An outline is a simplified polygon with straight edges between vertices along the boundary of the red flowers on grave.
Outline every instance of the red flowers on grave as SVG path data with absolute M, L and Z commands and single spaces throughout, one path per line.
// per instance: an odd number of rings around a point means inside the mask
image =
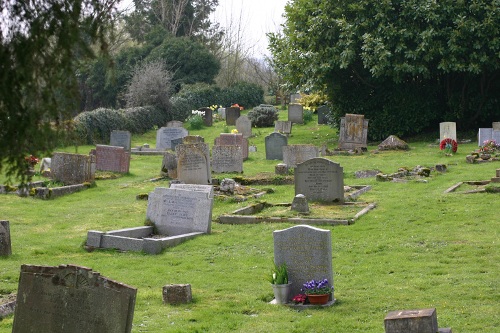
M 32 155 L 28 156 L 30 157 L 25 157 L 25 160 L 31 168 L 35 168 L 34 167 L 39 161 L 40 160 L 36 157 Z
M 446 138 L 442 140 L 440 144 L 440 150 L 445 150 L 445 152 L 447 155 L 451 155 L 451 153 L 456 153 L 458 146 L 457 142 L 454 140 L 450 138 Z
M 307 295 L 303 294 L 298 294 L 292 298 L 292 302 L 294 302 L 296 304 L 305 304 L 307 297 Z

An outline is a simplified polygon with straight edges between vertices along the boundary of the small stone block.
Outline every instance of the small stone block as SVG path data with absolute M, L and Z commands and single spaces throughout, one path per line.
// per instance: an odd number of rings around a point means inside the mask
M 500 177 L 493 177 L 492 179 L 491 177 L 491 182 L 494 183 L 500 183 Z
M 403 332 L 408 333 L 433 333 L 438 332 L 437 317 L 436 308 L 432 308 L 430 309 L 408 310 L 392 311 L 384 318 L 385 333 L 399 333 Z
M 452 329 L 450 328 L 439 328 L 438 333 L 452 333 Z
M 280 163 L 275 166 L 275 173 L 278 175 L 287 175 L 288 173 L 288 166 L 286 164 Z
M 189 303 L 192 301 L 191 284 L 173 284 L 171 285 L 165 285 L 163 288 L 163 304 L 178 304 Z
M 104 234 L 104 232 L 89 230 L 91 231 L 88 231 L 87 241 L 86 245 L 89 246 L 99 248 L 101 245 L 101 241 L 102 237 Z
M 500 177 L 500 169 L 497 169 L 496 172 L 496 177 Z
M 470 164 L 474 164 L 476 160 L 476 156 L 472 155 L 467 155 L 466 158 L 466 162 Z

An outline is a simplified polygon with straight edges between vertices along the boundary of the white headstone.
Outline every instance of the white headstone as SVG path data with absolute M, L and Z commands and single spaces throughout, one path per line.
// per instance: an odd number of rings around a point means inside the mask
M 443 139 L 450 138 L 453 140 L 457 141 L 456 128 L 456 123 L 454 122 L 441 122 L 440 125 L 440 136 L 439 140 L 442 141 Z

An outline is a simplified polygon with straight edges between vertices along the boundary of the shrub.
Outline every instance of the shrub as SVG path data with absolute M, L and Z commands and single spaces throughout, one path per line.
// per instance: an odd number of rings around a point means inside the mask
M 180 98 L 186 99 L 192 106 L 189 111 L 193 109 L 198 109 L 202 107 L 206 107 L 213 104 L 223 104 L 218 102 L 220 93 L 220 88 L 214 85 L 210 85 L 203 83 L 196 83 L 198 84 L 184 85 L 176 96 Z
M 274 106 L 270 105 L 261 104 L 252 110 L 248 112 L 248 116 L 251 121 L 252 126 L 259 127 L 269 127 L 274 126 L 274 122 L 278 119 L 278 110 Z
M 170 120 L 177 120 L 182 121 L 191 115 L 191 110 L 198 108 L 187 98 L 178 95 L 174 95 L 170 100 L 171 106 L 171 110 L 170 114 L 171 118 Z
M 231 105 L 236 103 L 248 109 L 252 108 L 264 102 L 264 92 L 261 86 L 253 83 L 245 82 L 239 82 L 229 87 L 226 88 L 221 91 L 218 103 L 227 106 Z
M 314 93 L 307 95 L 302 96 L 297 102 L 301 104 L 304 108 L 308 108 L 314 112 L 319 106 L 324 105 L 327 101 L 327 96 L 320 92 L 321 93 Z
M 308 109 L 304 109 L 303 114 L 303 120 L 305 124 L 311 121 L 313 117 L 313 113 L 312 111 Z
M 193 109 L 192 114 L 192 115 L 187 118 L 186 121 L 188 124 L 189 129 L 194 130 L 198 130 L 202 128 L 203 128 L 204 123 L 203 119 L 204 111 L 194 110 Z

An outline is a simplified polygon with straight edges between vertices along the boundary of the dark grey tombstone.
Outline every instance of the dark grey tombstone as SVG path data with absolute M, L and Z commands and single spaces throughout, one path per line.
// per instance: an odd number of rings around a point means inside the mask
M 12 254 L 11 249 L 11 245 L 10 228 L 9 221 L 5 221 L 4 220 L 0 221 L 0 256 L 9 256 Z
M 296 168 L 298 164 L 306 161 L 312 158 L 319 157 L 319 149 L 313 145 L 288 145 L 283 147 L 283 163 L 287 164 L 289 168 Z
M 300 104 L 289 104 L 288 109 L 288 121 L 293 122 L 291 123 L 303 124 L 303 106 Z
M 240 116 L 240 114 L 241 112 L 239 107 L 228 107 L 230 108 L 226 108 L 226 125 L 234 126 L 236 125 L 236 121 Z
M 85 183 L 94 181 L 95 167 L 95 156 L 75 154 L 58 152 L 53 154 L 51 161 L 51 175 L 53 180 L 61 182 L 67 185 L 72 185 Z
M 317 157 L 319 158 L 313 158 L 297 165 L 294 173 L 295 183 L 295 195 L 304 194 L 309 201 L 333 202 L 342 203 L 344 202 L 344 193 L 343 168 L 338 164 L 327 159 Z
M 359 148 L 367 148 L 368 119 L 364 119 L 364 115 L 352 114 L 347 114 L 341 118 L 340 130 L 339 139 L 339 148 L 342 149 L 349 150 Z
M 274 132 L 269 135 L 265 137 L 266 160 L 283 160 L 283 147 L 288 145 L 288 141 L 286 136 L 276 132 Z
M 286 262 L 289 280 L 292 285 L 290 294 L 295 295 L 300 294 L 303 284 L 311 280 L 318 280 L 327 279 L 331 286 L 334 286 L 332 260 L 332 252 L 331 231 L 317 228 L 306 225 L 299 225 L 287 229 L 274 231 L 273 233 L 274 243 L 274 260 L 275 264 L 280 265 Z M 330 300 L 334 299 L 333 292 Z
M 199 143 L 195 144 L 181 144 L 176 147 L 177 163 L 177 179 L 187 184 L 211 184 L 211 178 L 210 155 L 208 144 L 204 143 Z
M 171 140 L 171 148 L 174 152 L 175 151 L 177 146 L 181 144 L 183 144 L 184 140 L 183 138 L 179 138 Z
M 275 127 L 274 131 L 277 132 L 282 133 L 286 135 L 290 135 L 292 131 L 292 122 L 290 121 L 276 121 L 275 123 Z
M 202 108 L 198 109 L 200 111 L 204 111 L 203 120 L 205 126 L 210 127 L 213 125 L 213 110 L 207 107 Z
M 131 133 L 128 131 L 114 130 L 111 132 L 110 139 L 110 146 L 117 146 L 122 147 L 129 151 L 131 150 Z
M 120 333 L 131 332 L 137 290 L 131 287 L 106 278 L 88 268 L 69 265 L 62 265 L 57 267 L 22 265 L 20 275 L 13 327 L 13 333 L 36 332 L 66 333 L 95 332 Z
M 237 119 L 235 124 L 238 131 L 238 132 L 242 134 L 244 138 L 248 138 L 252 136 L 252 126 L 251 121 L 247 116 L 243 115 Z
M 429 309 L 412 310 L 394 311 L 390 312 L 384 319 L 385 333 L 434 333 L 438 332 L 438 326 L 436 308 Z
M 243 158 L 242 147 L 238 145 L 218 145 L 212 147 L 212 170 L 217 173 L 230 172 L 234 172 L 243 173 Z
M 330 110 L 328 106 L 324 105 L 322 106 L 320 106 L 317 110 L 318 120 L 318 124 L 328 124 L 328 117 L 330 113 Z
M 156 149 L 161 150 L 172 149 L 172 140 L 178 139 L 182 139 L 184 137 L 188 135 L 188 131 L 182 127 L 163 127 L 157 130 L 156 143 Z

